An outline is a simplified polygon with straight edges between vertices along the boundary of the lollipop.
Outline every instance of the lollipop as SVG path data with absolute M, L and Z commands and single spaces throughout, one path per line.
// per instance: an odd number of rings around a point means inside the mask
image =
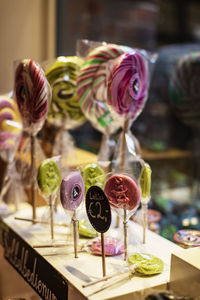
M 47 81 L 42 69 L 40 68 L 39 64 L 32 60 L 28 59 L 24 59 L 24 60 L 20 62 L 16 70 L 15 77 L 15 81 L 14 92 L 17 103 L 21 114 L 23 125 L 24 130 L 30 135 L 31 139 L 31 182 L 31 199 L 33 210 L 33 220 L 37 219 L 36 218 L 36 211 L 35 188 L 35 137 L 38 132 L 42 127 L 45 121 L 48 109 L 49 87 L 48 81 Z
M 78 221 L 76 215 L 76 210 L 81 203 L 83 199 L 84 195 L 84 182 L 82 177 L 80 173 L 78 172 L 73 172 L 70 174 L 64 179 L 62 181 L 60 189 L 60 197 L 61 203 L 64 209 L 68 210 L 73 211 L 73 215 L 72 219 L 73 225 L 74 247 L 74 255 L 76 259 L 78 256 L 77 252 L 78 236 Z
M 24 131 L 26 131 L 32 135 L 36 135 L 43 125 L 47 115 L 48 107 L 49 86 L 45 76 L 39 64 L 32 60 L 28 59 L 24 59 L 18 66 L 16 70 L 15 77 L 15 87 L 14 85 L 15 96 L 22 118 L 23 125 Z
M 163 271 L 164 265 L 163 261 L 155 256 L 150 254 L 144 253 L 136 253 L 129 256 L 128 261 L 129 263 L 138 265 L 137 266 L 136 271 L 141 274 L 146 275 L 152 275 L 160 273 Z
M 97 164 L 93 163 L 94 164 L 89 164 L 82 168 L 81 172 L 85 185 L 85 194 L 86 194 L 88 189 L 93 185 L 98 186 L 103 189 L 105 182 L 106 178 L 104 170 L 99 166 Z
M 57 163 L 52 159 L 45 159 L 40 165 L 38 169 L 37 179 L 38 185 L 41 191 L 44 195 L 48 197 L 49 201 L 50 209 L 50 215 L 51 235 L 52 241 L 54 238 L 54 232 L 53 227 L 54 223 L 53 218 L 53 201 L 52 196 L 55 195 L 55 194 L 59 187 L 60 186 L 61 178 L 60 172 Z
M 80 221 L 79 222 L 79 232 L 80 236 L 88 238 L 92 238 L 96 237 L 96 232 L 95 230 L 90 223 L 86 220 L 82 220 Z
M 7 150 L 15 148 L 18 141 L 21 136 L 22 131 L 22 127 L 21 118 L 16 104 L 13 99 L 4 97 L 0 97 L 0 151 L 5 150 Z
M 148 163 L 144 163 L 143 166 L 141 175 L 140 180 L 141 199 L 142 208 L 143 220 L 143 243 L 147 242 L 146 241 L 146 236 L 147 218 L 147 205 L 150 200 L 151 184 L 151 169 Z
M 123 242 L 115 238 L 109 237 L 105 237 L 105 242 L 104 240 L 105 246 L 105 255 L 108 256 L 112 256 L 119 255 L 123 253 L 124 253 L 124 247 Z M 91 246 L 91 252 L 96 255 L 102 255 L 101 242 L 101 240 L 99 239 L 95 240 L 94 240 Z
M 122 55 L 117 59 L 113 69 L 109 76 L 108 83 L 108 104 L 118 115 L 123 116 L 129 116 L 133 120 L 135 120 L 142 110 L 147 99 L 148 79 L 148 75 L 147 64 L 145 60 L 142 55 L 138 52 L 134 52 L 132 53 L 126 53 Z
M 109 200 L 110 204 L 115 208 L 116 208 L 118 213 L 119 213 L 120 209 L 123 209 L 124 239 L 124 258 L 126 261 L 127 253 L 127 217 L 131 217 L 130 216 L 137 208 L 140 202 L 140 195 L 139 190 L 134 180 L 130 177 L 125 175 L 121 175 L 115 174 L 108 179 L 105 185 L 104 191 Z M 127 215 L 127 211 L 129 211 L 128 216 Z
M 107 82 L 106 84 L 108 68 L 108 63 L 121 55 L 126 52 L 125 48 L 121 46 L 112 44 L 108 44 L 96 48 L 90 52 L 86 58 L 86 62 L 82 65 L 77 81 L 77 91 L 81 109 L 87 118 L 95 126 L 101 131 L 104 131 L 104 128 L 108 126 L 113 120 L 113 115 L 111 115 L 110 111 L 107 105 Z M 119 126 L 116 122 L 115 127 L 112 123 L 114 129 L 118 128 Z
M 192 127 L 200 127 L 200 105 L 199 101 L 200 89 L 199 81 L 200 75 L 200 52 L 194 52 L 182 56 L 178 61 L 176 68 L 174 68 L 170 78 L 169 87 L 170 96 L 169 99 L 172 106 L 177 115 L 182 121 L 184 123 Z
M 85 122 L 85 117 L 80 108 L 76 91 L 76 80 L 82 63 L 83 63 L 82 59 L 75 56 L 67 57 L 62 57 L 57 58 L 55 62 L 46 70 L 45 74 L 47 78 L 52 89 L 52 99 L 51 103 L 49 107 L 48 116 L 48 121 L 55 123 L 56 122 L 64 118 L 68 118 L 71 124 L 76 125 L 80 125 L 84 120 Z

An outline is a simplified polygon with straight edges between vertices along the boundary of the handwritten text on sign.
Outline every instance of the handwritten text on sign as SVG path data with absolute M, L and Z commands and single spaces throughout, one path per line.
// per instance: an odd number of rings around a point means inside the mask
M 97 186 L 93 186 L 88 189 L 86 196 L 86 210 L 89 220 L 96 231 L 102 233 L 106 232 L 109 228 L 111 223 L 111 211 L 109 202 L 107 198 L 102 189 Z

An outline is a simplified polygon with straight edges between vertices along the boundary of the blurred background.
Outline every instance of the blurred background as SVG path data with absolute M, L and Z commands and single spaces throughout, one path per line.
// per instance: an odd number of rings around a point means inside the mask
M 87 39 L 97 41 L 105 41 L 148 50 L 152 57 L 157 57 L 151 73 L 151 81 L 148 101 L 143 112 L 132 126 L 132 131 L 141 144 L 143 158 L 150 163 L 152 170 L 152 200 L 150 206 L 162 213 L 162 220 L 156 229 L 165 237 L 172 239 L 172 235 L 178 228 L 189 228 L 200 229 L 199 216 L 200 211 L 199 190 L 199 130 L 190 126 L 185 125 L 176 115 L 171 107 L 169 99 L 169 83 L 170 75 L 179 57 L 184 54 L 200 50 L 200 2 L 196 0 L 137 1 L 131 0 L 31 0 L 0 0 L 0 38 L 1 44 L 0 67 L 0 94 L 6 93 L 12 90 L 13 86 L 14 62 L 19 59 L 26 58 L 32 58 L 40 63 L 61 55 L 67 56 L 76 54 L 76 40 L 81 39 Z M 84 126 L 72 132 L 78 146 L 93 152 L 97 154 L 101 135 L 87 123 Z

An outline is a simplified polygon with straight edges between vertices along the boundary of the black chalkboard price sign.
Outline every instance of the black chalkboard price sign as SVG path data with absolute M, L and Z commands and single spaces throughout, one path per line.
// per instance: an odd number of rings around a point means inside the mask
M 111 223 L 111 211 L 109 202 L 105 194 L 102 189 L 97 186 L 91 186 L 88 190 L 86 196 L 86 211 L 90 222 L 97 232 L 101 233 L 105 233 L 109 228 Z

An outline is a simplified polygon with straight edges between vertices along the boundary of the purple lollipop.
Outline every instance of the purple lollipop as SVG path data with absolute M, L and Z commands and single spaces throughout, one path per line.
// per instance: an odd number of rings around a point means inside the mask
M 83 199 L 84 195 L 84 182 L 82 177 L 80 173 L 78 172 L 71 172 L 67 177 L 62 180 L 60 191 L 60 197 L 61 203 L 64 209 L 73 211 L 76 210 L 81 203 Z

